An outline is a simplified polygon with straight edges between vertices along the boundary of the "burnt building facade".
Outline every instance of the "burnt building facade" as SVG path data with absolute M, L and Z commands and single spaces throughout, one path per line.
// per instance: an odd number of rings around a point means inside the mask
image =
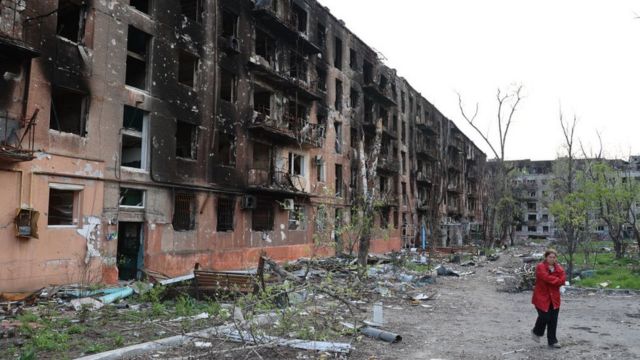
M 0 209 L 0 291 L 28 290 L 55 283 L 110 282 L 138 277 L 144 269 L 171 275 L 185 274 L 197 263 L 208 269 L 241 269 L 254 267 L 261 250 L 278 260 L 333 254 L 334 248 L 325 244 L 338 241 L 339 233 L 332 230 L 348 222 L 357 185 L 355 128 L 365 129 L 367 147 L 373 140 L 376 121 L 382 118 L 383 132 L 376 184 L 379 196 L 376 226 L 389 229 L 386 236 L 373 240 L 372 251 L 381 252 L 415 244 L 422 223 L 445 244 L 461 242 L 472 224 L 482 219 L 481 193 L 485 155 L 449 120 L 393 70 L 385 66 L 374 51 L 314 0 L 182 0 L 178 1 L 136 0 L 101 1 L 93 0 L 1 0 L 0 9 L 0 182 L 6 195 Z M 323 243 L 317 237 L 329 227 L 329 240 Z

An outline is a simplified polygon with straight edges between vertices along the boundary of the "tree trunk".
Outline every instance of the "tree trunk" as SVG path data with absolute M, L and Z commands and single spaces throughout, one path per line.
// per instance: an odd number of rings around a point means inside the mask
M 624 251 L 622 241 L 619 235 L 615 236 L 611 236 L 612 239 L 614 244 L 615 257 L 616 259 L 620 259 L 624 256 Z
M 370 245 L 371 237 L 371 232 L 370 227 L 368 230 L 364 230 L 359 240 L 358 257 L 358 264 L 361 266 L 366 266 L 367 262 Z

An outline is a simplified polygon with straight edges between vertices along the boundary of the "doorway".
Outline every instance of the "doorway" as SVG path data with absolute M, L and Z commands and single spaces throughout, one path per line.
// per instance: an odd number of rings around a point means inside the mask
M 132 280 L 141 278 L 143 266 L 143 223 L 139 222 L 119 222 L 118 227 L 117 265 L 119 273 L 119 280 Z

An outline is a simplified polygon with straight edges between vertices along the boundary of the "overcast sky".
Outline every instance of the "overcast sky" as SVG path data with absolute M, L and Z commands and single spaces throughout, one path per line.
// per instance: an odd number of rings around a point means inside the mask
M 489 155 L 489 149 L 460 116 L 456 93 L 460 91 L 471 112 L 476 102 L 480 104 L 478 126 L 495 134 L 496 103 L 495 96 L 497 88 L 507 89 L 511 84 L 523 84 L 525 97 L 516 116 L 507 145 L 507 159 L 553 159 L 560 150 L 563 141 L 558 119 L 560 103 L 566 118 L 578 117 L 577 134 L 587 148 L 598 149 L 597 130 L 602 134 L 606 156 L 627 158 L 630 153 L 640 154 L 640 18 L 640 1 L 622 0 L 482 0 L 318 0 L 338 18 L 344 20 L 348 27 L 369 45 L 385 55 L 388 65 L 394 68 L 442 112 L 451 119 Z

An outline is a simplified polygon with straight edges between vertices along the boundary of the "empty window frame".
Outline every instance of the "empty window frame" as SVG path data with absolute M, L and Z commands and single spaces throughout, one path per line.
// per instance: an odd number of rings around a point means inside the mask
M 150 14 L 151 12 L 151 2 L 154 0 L 130 0 L 130 6 L 141 12 L 146 14 Z
M 204 11 L 204 4 L 205 0 L 180 0 L 180 4 L 181 12 L 187 18 L 197 22 L 201 22 Z
M 335 188 L 336 196 L 338 197 L 342 197 L 344 196 L 343 191 L 343 172 L 342 165 L 336 164 L 335 167 Z
M 197 74 L 199 59 L 196 55 L 194 55 L 189 52 L 182 50 L 179 51 L 178 72 L 178 82 L 183 84 L 192 88 L 196 86 Z
M 48 226 L 76 226 L 78 223 L 78 211 L 80 195 L 83 186 L 60 184 L 50 184 L 49 191 L 49 200 L 47 217 L 48 217 Z
M 292 22 L 296 30 L 301 33 L 306 34 L 307 32 L 307 26 L 308 20 L 307 22 L 308 17 L 307 12 L 294 2 L 292 5 Z
M 342 69 L 342 65 L 343 59 L 342 53 L 343 49 L 342 41 L 339 37 L 335 37 L 334 40 L 334 67 L 340 70 Z
M 317 89 L 321 91 L 326 92 L 326 82 L 327 72 L 323 69 L 319 67 L 316 68 L 317 78 Z
M 305 176 L 305 159 L 304 155 L 293 153 L 289 153 L 288 157 L 289 161 L 289 171 L 290 175 L 297 176 Z
M 288 229 L 291 230 L 306 230 L 306 209 L 304 205 L 295 204 L 293 210 L 289 210 Z
M 343 94 L 343 84 L 341 80 L 337 79 L 335 81 L 335 97 L 334 108 L 339 111 L 341 111 L 343 107 L 343 98 L 342 100 Z
M 325 182 L 326 180 L 325 168 L 325 164 L 323 160 L 321 159 L 316 159 L 316 180 L 319 182 Z
M 255 111 L 264 115 L 269 116 L 271 115 L 271 100 L 273 93 L 264 89 L 256 88 L 254 92 L 254 111 Z
M 326 226 L 327 216 L 326 208 L 322 205 L 321 205 L 316 208 L 315 221 L 315 229 L 317 232 L 321 232 L 325 230 Z
M 528 226 L 528 232 L 537 232 L 537 227 L 535 226 Z
M 364 83 L 366 84 L 370 84 L 374 82 L 373 79 L 373 66 L 369 61 L 365 60 L 363 62 L 363 69 Z
M 224 69 L 220 69 L 220 99 L 233 103 L 236 101 L 237 93 L 237 79 L 235 75 Z
M 326 27 L 323 23 L 319 22 L 316 25 L 316 32 L 317 44 L 322 50 L 326 44 Z
M 404 119 L 401 123 L 401 140 L 403 144 L 406 144 L 407 137 L 406 130 L 407 124 L 405 120 Z
M 528 214 L 528 221 L 537 221 L 537 215 L 535 214 Z
M 408 205 L 408 196 L 407 191 L 406 182 L 402 182 L 401 184 L 402 198 L 402 204 L 404 205 Z
M 59 0 L 57 14 L 56 34 L 61 37 L 76 43 L 82 42 L 84 36 L 85 10 L 82 1 L 76 0 Z
M 358 139 L 357 128 L 355 127 L 351 127 L 350 130 L 350 144 L 351 148 L 357 149 L 358 147 Z
M 300 80 L 306 83 L 307 81 L 307 60 L 303 57 L 292 51 L 291 51 L 289 55 L 289 74 L 292 78 Z
M 549 226 L 543 226 L 543 232 L 547 233 L 548 231 L 549 233 Z
M 527 204 L 527 210 L 532 211 L 536 211 L 537 206 L 535 202 L 530 202 L 528 203 Z
M 222 37 L 227 38 L 238 38 L 238 31 L 239 19 L 238 15 L 225 9 L 222 13 Z
M 353 70 L 357 70 L 358 68 L 357 52 L 353 49 L 350 49 L 350 58 L 349 60 L 350 64 L 350 68 Z
M 342 129 L 342 123 L 338 122 L 334 120 L 335 140 L 335 150 L 336 154 L 341 154 L 342 152 L 342 136 L 343 138 Z
M 252 230 L 257 231 L 273 231 L 274 223 L 274 205 L 273 201 L 268 200 L 259 198 L 257 204 L 256 208 L 252 210 Z
M 141 209 L 145 207 L 145 191 L 140 189 L 120 187 L 119 208 L 136 208 Z
M 233 231 L 234 225 L 235 199 L 232 198 L 220 197 L 217 203 L 217 224 L 216 231 L 220 232 Z
M 174 195 L 174 208 L 172 224 L 175 231 L 186 231 L 195 229 L 196 198 L 194 193 L 186 192 L 176 192 Z
M 88 98 L 85 94 L 72 90 L 56 86 L 53 86 L 51 96 L 50 129 L 82 136 L 86 136 L 86 128 L 87 108 Z
M 217 145 L 218 152 L 218 157 L 221 165 L 226 166 L 235 166 L 236 162 L 236 139 L 234 135 L 225 133 L 219 133 L 218 138 L 218 147 Z
M 350 106 L 353 110 L 354 109 L 358 106 L 359 100 L 359 93 L 357 89 L 353 88 L 351 88 L 350 91 Z
M 547 222 L 549 221 L 549 215 L 547 214 L 542 214 L 542 221 Z
M 139 89 L 146 90 L 148 89 L 148 74 L 149 56 L 151 37 L 150 35 L 130 25 L 128 28 L 127 50 L 126 73 L 125 84 Z
M 123 117 L 123 121 L 121 133 L 121 166 L 140 169 L 147 169 L 147 162 L 148 118 L 148 112 L 129 106 L 124 106 Z
M 197 159 L 197 126 L 189 123 L 177 120 L 176 137 L 176 157 L 185 159 L 189 159 L 193 160 Z
M 406 160 L 406 154 L 403 150 L 403 152 L 401 152 L 401 172 L 404 174 L 406 174 L 408 169 L 407 167 Z
M 269 35 L 265 32 L 259 29 L 256 29 L 255 50 L 255 54 L 262 57 L 266 60 L 271 64 L 273 64 L 276 58 L 276 41 Z

